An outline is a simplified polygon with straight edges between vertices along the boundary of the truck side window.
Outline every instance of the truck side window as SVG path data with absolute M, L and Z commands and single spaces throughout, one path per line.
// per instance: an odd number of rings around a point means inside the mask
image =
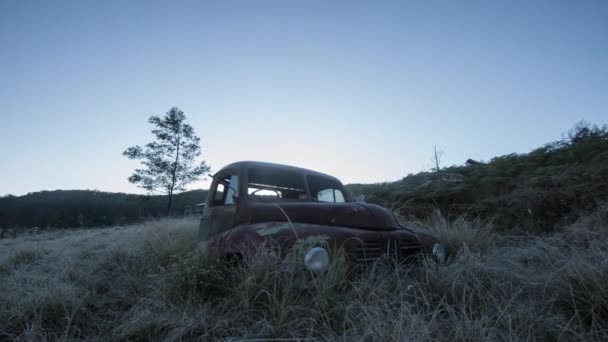
M 323 190 L 322 190 L 317 193 L 316 200 L 322 202 L 331 202 L 338 203 L 345 202 L 343 195 L 341 191 L 337 189 L 325 189 Z
M 221 183 L 218 183 L 217 185 L 215 194 L 213 199 L 213 205 L 218 205 L 219 203 L 223 203 L 224 199 L 225 189 L 225 185 Z
M 325 202 L 335 202 L 334 199 L 333 195 L 334 197 L 333 189 L 326 189 L 318 192 L 316 198 L 318 201 Z
M 342 191 L 338 190 L 339 189 L 334 189 L 335 198 L 335 202 L 341 203 L 346 201 L 345 200 Z
M 314 175 L 309 175 L 307 176 L 309 188 L 311 195 L 315 201 L 323 202 L 340 203 L 345 202 L 344 194 L 342 191 L 342 187 L 340 183 L 330 178 L 319 177 Z
M 229 204 L 234 204 L 235 200 L 238 196 L 238 191 L 239 185 L 238 176 L 236 175 L 231 175 L 229 180 L 228 183 L 227 195 L 225 199 L 224 204 L 228 205 Z
M 232 174 L 226 174 L 221 176 L 218 179 L 217 183 L 213 197 L 212 206 L 227 205 L 235 204 L 235 200 L 238 196 L 238 192 L 239 184 L 238 175 Z

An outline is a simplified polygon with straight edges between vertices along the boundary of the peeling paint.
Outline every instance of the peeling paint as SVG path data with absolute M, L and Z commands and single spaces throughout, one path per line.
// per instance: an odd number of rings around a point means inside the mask
M 276 223 L 270 223 L 262 224 L 260 228 L 256 227 L 252 228 L 257 232 L 258 235 L 263 236 L 273 235 L 287 229 L 291 229 L 291 227 L 289 223 L 278 223 L 274 222 Z

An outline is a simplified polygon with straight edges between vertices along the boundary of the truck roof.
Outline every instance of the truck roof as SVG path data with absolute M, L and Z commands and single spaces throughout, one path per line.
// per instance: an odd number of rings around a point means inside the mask
M 220 169 L 218 173 L 225 170 L 236 169 L 252 169 L 250 168 L 262 169 L 266 168 L 269 169 L 281 169 L 295 171 L 303 174 L 307 174 L 330 178 L 336 181 L 342 183 L 335 177 L 327 174 L 312 170 L 304 168 L 293 166 L 281 164 L 265 162 L 255 161 L 238 161 L 229 164 Z

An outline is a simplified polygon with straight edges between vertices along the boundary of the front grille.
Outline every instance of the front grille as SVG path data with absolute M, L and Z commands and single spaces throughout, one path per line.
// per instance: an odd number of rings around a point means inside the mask
M 357 248 L 355 252 L 355 256 L 358 262 L 366 263 L 367 262 L 373 262 L 379 259 L 384 253 L 382 244 L 382 240 L 366 240 L 368 241 L 363 241 L 361 245 Z
M 371 263 L 383 258 L 389 260 L 393 260 L 401 262 L 414 257 L 420 254 L 421 248 L 418 241 L 389 239 L 384 240 L 378 239 L 376 240 L 364 240 L 355 250 L 354 255 L 358 263 Z

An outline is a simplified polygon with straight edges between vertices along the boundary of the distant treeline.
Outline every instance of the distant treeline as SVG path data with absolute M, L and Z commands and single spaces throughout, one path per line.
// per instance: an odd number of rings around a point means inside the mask
M 167 216 L 167 197 L 160 195 L 140 195 L 84 190 L 58 190 L 30 193 L 23 196 L 9 196 L 0 197 L 0 227 L 38 227 L 42 229 L 49 227 L 58 228 L 93 227 L 132 223 L 143 219 L 163 216 Z M 178 216 L 183 214 L 185 206 L 205 202 L 208 190 L 193 190 L 174 195 L 174 204 L 170 215 Z

